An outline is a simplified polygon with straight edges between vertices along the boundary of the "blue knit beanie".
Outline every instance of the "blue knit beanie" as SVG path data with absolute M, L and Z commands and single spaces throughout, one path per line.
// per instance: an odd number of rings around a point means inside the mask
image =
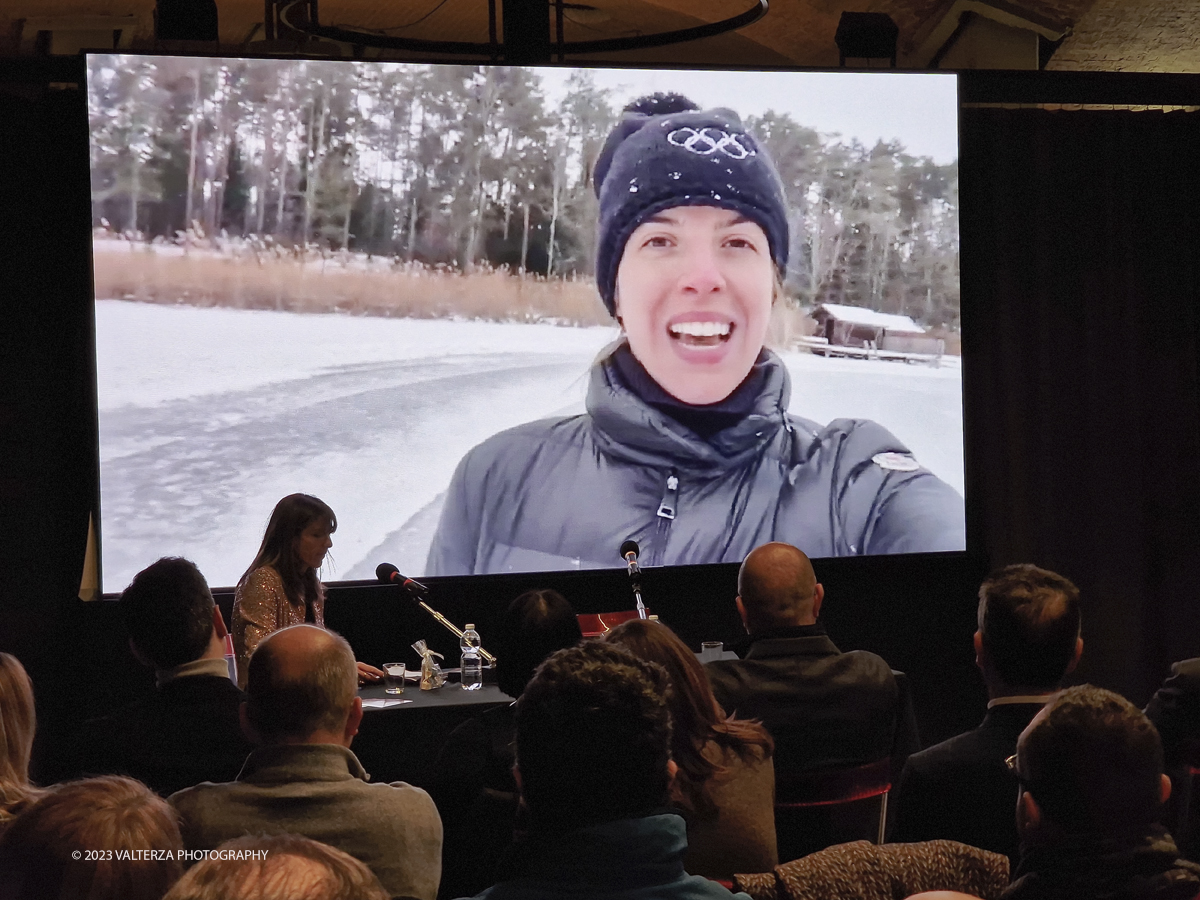
M 787 208 L 781 179 L 765 148 L 743 126 L 736 112 L 726 109 L 699 110 L 694 103 L 677 94 L 657 94 L 634 101 L 608 137 L 595 166 L 594 187 L 599 200 L 598 243 L 596 257 L 596 281 L 602 300 L 614 316 L 616 273 L 628 238 L 645 219 L 668 208 L 693 205 L 715 206 L 739 212 L 761 226 L 768 239 L 771 257 L 781 272 L 786 268 L 789 243 Z

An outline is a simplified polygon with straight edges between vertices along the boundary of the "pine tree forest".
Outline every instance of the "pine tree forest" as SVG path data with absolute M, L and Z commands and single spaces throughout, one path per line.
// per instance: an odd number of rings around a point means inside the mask
M 592 165 L 622 106 L 586 69 L 560 70 L 563 83 L 548 91 L 541 71 L 528 68 L 316 61 L 92 56 L 88 83 L 97 296 L 302 310 L 342 310 L 369 314 L 544 319 L 583 324 L 607 319 L 590 282 L 598 205 L 591 185 Z M 959 313 L 957 165 L 909 155 L 897 141 L 867 145 L 820 133 L 786 113 L 767 112 L 744 122 L 764 142 L 781 173 L 791 208 L 792 244 L 785 286 L 790 304 L 802 310 L 827 301 L 908 315 L 925 325 L 957 332 Z M 110 252 L 118 243 L 138 256 L 136 266 Z

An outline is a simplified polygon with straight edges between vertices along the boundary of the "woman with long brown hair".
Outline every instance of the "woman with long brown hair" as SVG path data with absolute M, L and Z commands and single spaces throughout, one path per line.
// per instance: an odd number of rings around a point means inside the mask
M 239 581 L 236 590 L 232 621 L 232 631 L 237 662 L 239 687 L 245 687 L 249 658 L 260 641 L 273 631 L 293 625 L 308 623 L 324 628 L 325 590 L 317 574 L 332 544 L 331 534 L 337 529 L 337 519 L 331 508 L 318 498 L 301 492 L 282 497 L 273 510 L 256 557 Z M 380 669 L 358 662 L 359 682 L 381 680 L 384 676 Z
M 672 791 L 673 801 L 687 822 L 688 848 L 684 867 L 691 874 L 717 878 L 729 878 L 736 872 L 768 872 L 778 863 L 774 822 L 773 740 L 759 723 L 726 716 L 714 697 L 705 672 L 695 655 L 670 629 L 658 622 L 634 619 L 619 626 L 607 634 L 603 640 L 620 645 L 642 659 L 657 663 L 666 670 L 673 690 L 668 700 L 672 721 L 672 757 L 678 768 Z
M 42 793 L 30 783 L 28 773 L 36 725 L 35 702 L 31 683 L 24 668 L 17 658 L 7 653 L 0 653 L 0 834 L 4 830 L 13 817 Z

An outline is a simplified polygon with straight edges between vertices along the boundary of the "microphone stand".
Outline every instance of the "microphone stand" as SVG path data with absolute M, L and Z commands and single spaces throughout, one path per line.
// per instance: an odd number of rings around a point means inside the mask
M 635 599 L 638 618 L 643 620 L 647 619 L 647 611 L 643 601 L 640 583 L 640 568 L 637 562 L 635 553 L 631 552 L 626 555 L 628 570 L 628 574 Z
M 423 587 L 398 582 L 385 575 L 380 577 L 390 583 L 398 586 L 431 616 L 444 627 L 461 640 L 464 632 L 456 626 L 442 614 L 433 608 L 418 595 L 418 591 L 424 591 Z M 480 656 L 486 661 L 489 668 L 495 668 L 496 658 L 480 645 L 479 650 Z
M 417 599 L 418 604 L 436 620 L 457 637 L 461 639 L 464 633 L 442 614 L 434 609 L 423 600 Z M 480 656 L 485 660 L 490 668 L 494 668 L 496 663 L 496 658 L 491 654 L 480 646 L 479 651 Z

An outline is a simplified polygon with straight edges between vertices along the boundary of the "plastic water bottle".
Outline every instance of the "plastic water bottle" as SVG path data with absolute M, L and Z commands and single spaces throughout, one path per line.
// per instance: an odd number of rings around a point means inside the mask
M 468 624 L 460 640 L 461 657 L 460 668 L 460 677 L 461 685 L 464 690 L 479 690 L 482 685 L 482 663 L 479 651 L 481 644 L 481 639 L 473 624 Z

